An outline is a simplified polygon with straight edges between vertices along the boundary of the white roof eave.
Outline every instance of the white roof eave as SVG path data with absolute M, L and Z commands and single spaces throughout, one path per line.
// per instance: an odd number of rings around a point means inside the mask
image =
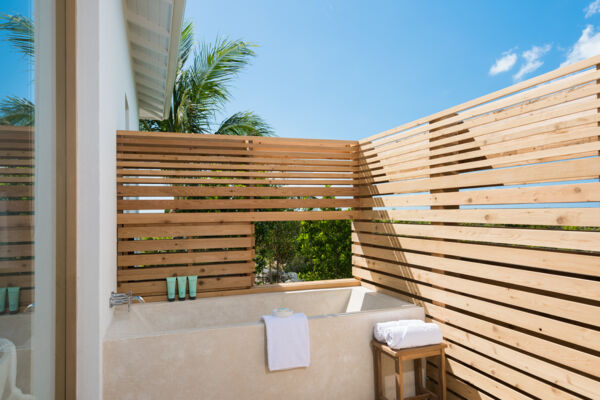
M 179 41 L 181 32 L 186 0 L 123 0 L 129 46 L 130 58 L 136 89 L 139 118 L 160 120 L 169 117 L 171 95 L 177 72 Z

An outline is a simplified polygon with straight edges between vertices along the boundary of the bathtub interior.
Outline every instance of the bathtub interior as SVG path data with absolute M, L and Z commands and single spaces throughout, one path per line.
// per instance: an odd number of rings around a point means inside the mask
M 262 315 L 270 314 L 273 309 L 286 306 L 297 312 L 303 312 L 310 318 L 335 315 L 348 314 L 394 308 L 415 307 L 413 304 L 363 287 L 349 287 L 347 288 L 323 289 L 214 297 L 172 302 L 134 304 L 128 313 L 126 306 L 117 306 L 112 322 L 107 333 L 107 339 L 123 337 L 152 335 L 184 330 L 207 329 L 260 323 Z

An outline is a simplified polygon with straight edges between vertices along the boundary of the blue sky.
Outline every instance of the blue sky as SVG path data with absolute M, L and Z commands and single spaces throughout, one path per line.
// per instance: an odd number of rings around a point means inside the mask
M 213 41 L 218 35 L 250 41 L 260 45 L 252 65 L 240 75 L 232 91 L 235 98 L 223 115 L 242 110 L 253 110 L 265 118 L 275 129 L 278 136 L 316 138 L 359 139 L 433 113 L 558 67 L 565 61 L 600 53 L 600 2 L 596 1 L 597 8 L 586 10 L 592 1 L 561 0 L 557 1 L 385 1 L 371 2 L 342 0 L 336 1 L 259 1 L 223 0 L 212 2 L 187 0 L 186 16 L 194 21 L 198 41 Z M 490 69 L 503 58 L 495 69 Z
M 33 89 L 32 82 L 33 72 L 26 57 L 17 51 L 6 41 L 6 37 L 4 33 L 0 32 L 0 73 L 0 100 L 10 95 L 16 95 L 32 99 L 33 95 Z M 1 0 L 0 5 L 0 14 L 15 14 L 17 13 L 29 16 L 33 14 L 32 1 L 28 0 Z
M 345 0 L 261 1 L 222 0 L 215 2 L 187 0 L 186 17 L 195 21 L 197 41 L 213 41 L 219 35 L 258 43 L 257 56 L 236 81 L 232 91 L 234 98 L 220 117 L 242 110 L 253 110 L 265 118 L 275 129 L 277 135 L 288 137 L 359 139 L 433 113 L 558 67 L 566 61 L 600 53 L 600 0 L 488 1 L 386 1 L 370 2 Z M 6 43 L 3 36 L 0 40 L 0 99 L 10 94 L 31 97 L 30 76 L 26 60 Z M 31 14 L 31 0 L 1 0 L 0 12 Z

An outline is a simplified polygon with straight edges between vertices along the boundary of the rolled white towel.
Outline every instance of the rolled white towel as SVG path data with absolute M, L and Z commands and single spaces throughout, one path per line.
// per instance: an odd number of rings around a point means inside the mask
M 411 319 L 405 320 L 398 320 L 376 323 L 374 327 L 374 337 L 377 341 L 382 342 L 386 342 L 385 335 L 385 331 L 391 327 L 400 326 L 405 326 L 419 324 L 424 324 L 425 322 L 421 320 Z
M 425 324 L 389 327 L 386 331 L 385 340 L 388 346 L 394 349 L 400 349 L 424 346 L 442 343 L 443 337 L 440 329 L 435 323 L 423 323 Z

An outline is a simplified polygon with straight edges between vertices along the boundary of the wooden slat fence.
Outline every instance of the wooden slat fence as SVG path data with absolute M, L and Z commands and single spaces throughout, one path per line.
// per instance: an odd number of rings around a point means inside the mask
M 17 286 L 21 287 L 20 304 L 21 309 L 32 303 L 34 299 L 33 259 L 34 253 L 33 225 L 34 221 L 33 212 L 34 180 L 33 129 L 25 127 L 0 126 L 0 287 Z
M 198 290 L 212 291 L 251 287 L 253 282 L 254 258 L 253 221 L 349 219 L 358 203 L 354 184 L 359 172 L 357 157 L 358 142 L 352 141 L 222 136 L 191 134 L 119 131 L 117 139 L 118 253 L 118 288 L 121 292 L 130 290 L 151 300 L 164 300 L 166 295 L 165 276 L 200 275 Z
M 424 305 L 427 317 L 440 326 L 448 343 L 448 394 L 450 399 L 600 399 L 600 124 L 600 56 L 556 70 L 491 94 L 360 141 L 361 178 L 357 181 L 361 211 L 353 223 L 353 273 L 364 285 Z M 428 384 L 436 386 L 437 364 L 428 363 Z
M 166 285 L 165 280 L 167 276 L 190 275 L 198 275 L 197 292 L 247 288 L 252 286 L 254 267 L 254 252 L 252 244 L 254 226 L 248 222 L 239 223 L 141 224 L 124 224 L 118 228 L 117 287 L 119 292 L 127 292 L 131 290 L 134 294 L 143 296 L 145 300 L 156 301 L 166 300 Z

